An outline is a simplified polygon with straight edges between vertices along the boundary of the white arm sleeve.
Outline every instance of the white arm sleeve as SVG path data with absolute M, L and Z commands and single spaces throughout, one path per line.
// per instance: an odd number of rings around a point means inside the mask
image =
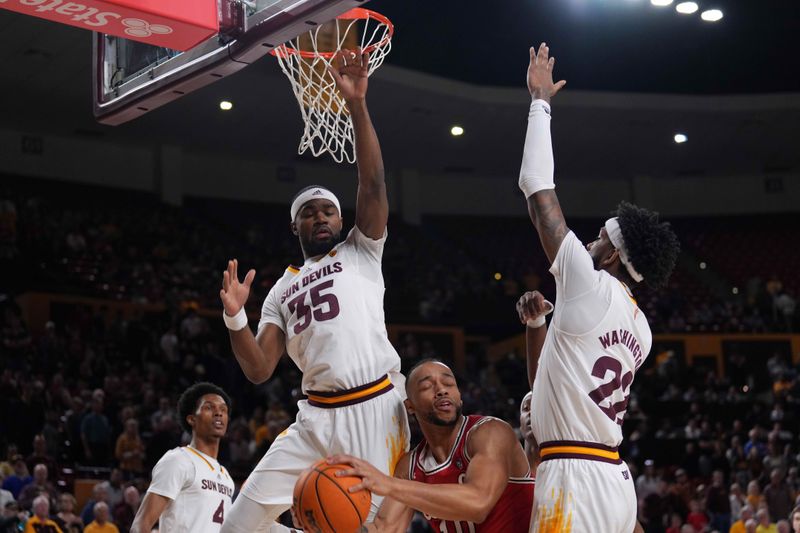
M 193 462 L 187 457 L 182 456 L 184 453 L 179 448 L 164 455 L 158 462 L 153 469 L 152 474 L 152 481 L 147 491 L 175 500 L 179 493 L 185 488 L 189 486 L 194 478 L 195 472 L 195 468 Z
M 519 186 L 527 198 L 540 190 L 555 189 L 554 176 L 554 164 L 550 126 L 551 117 L 549 104 L 543 100 L 534 100 L 530 107 L 526 137 L 519 179 Z

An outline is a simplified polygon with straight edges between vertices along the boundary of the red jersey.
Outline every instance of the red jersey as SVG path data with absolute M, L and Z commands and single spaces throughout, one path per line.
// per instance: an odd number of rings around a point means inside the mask
M 435 533 L 528 533 L 533 503 L 534 481 L 529 472 L 524 478 L 510 477 L 503 493 L 483 523 L 475 524 L 466 521 L 456 522 L 443 520 L 425 515 Z M 471 431 L 482 424 L 495 418 L 477 415 L 470 415 L 464 417 L 454 446 L 445 462 L 437 465 L 434 458 L 428 453 L 427 442 L 423 439 L 411 453 L 409 479 L 425 483 L 436 484 L 463 483 L 470 460 L 467 448 L 467 444 Z

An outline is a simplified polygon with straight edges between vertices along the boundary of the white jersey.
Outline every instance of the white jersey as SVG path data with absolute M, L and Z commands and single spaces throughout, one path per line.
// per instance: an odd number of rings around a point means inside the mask
M 277 325 L 286 335 L 287 352 L 303 374 L 302 387 L 304 391 L 339 391 L 353 388 L 372 382 L 390 372 L 400 372 L 400 359 L 387 337 L 383 307 L 384 283 L 381 268 L 381 259 L 386 235 L 377 240 L 369 238 L 355 226 L 345 239 L 320 259 L 308 259 L 301 268 L 290 267 L 270 291 L 263 304 L 259 330 L 269 323 Z
M 219 533 L 225 516 L 231 506 L 234 492 L 234 482 L 226 470 L 213 458 L 189 446 L 171 449 L 160 459 L 153 469 L 151 483 L 147 491 L 172 499 L 159 518 L 159 531 L 165 533 Z
M 562 242 L 550 270 L 556 279 L 557 297 L 553 318 L 542 350 L 532 396 L 532 428 L 537 442 L 568 441 L 588 442 L 617 447 L 622 441 L 621 425 L 626 411 L 631 384 L 635 373 L 644 361 L 651 347 L 652 336 L 647 320 L 625 284 L 604 271 L 595 270 L 589 253 L 573 233 L 569 232 Z

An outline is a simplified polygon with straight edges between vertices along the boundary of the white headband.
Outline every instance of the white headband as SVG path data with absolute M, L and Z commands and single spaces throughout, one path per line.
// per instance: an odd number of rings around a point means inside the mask
M 612 244 L 619 252 L 620 259 L 632 279 L 638 283 L 644 279 L 642 275 L 637 272 L 628 257 L 627 250 L 617 217 L 613 217 L 605 222 L 605 228 Z
M 303 205 L 312 200 L 319 199 L 326 199 L 331 201 L 341 213 L 340 202 L 333 192 L 323 187 L 314 187 L 308 189 L 300 194 L 293 202 L 290 210 L 291 220 L 294 221 L 297 214 L 303 206 Z

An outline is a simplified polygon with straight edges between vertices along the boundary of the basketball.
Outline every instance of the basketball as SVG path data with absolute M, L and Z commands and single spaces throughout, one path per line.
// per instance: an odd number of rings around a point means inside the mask
M 293 501 L 293 513 L 304 531 L 315 533 L 355 533 L 368 517 L 371 501 L 371 493 L 367 490 L 349 493 L 348 488 L 359 483 L 361 479 L 354 476 L 336 477 L 335 473 L 340 470 L 352 468 L 348 465 L 340 464 L 329 465 L 323 458 L 301 474 L 294 488 Z

